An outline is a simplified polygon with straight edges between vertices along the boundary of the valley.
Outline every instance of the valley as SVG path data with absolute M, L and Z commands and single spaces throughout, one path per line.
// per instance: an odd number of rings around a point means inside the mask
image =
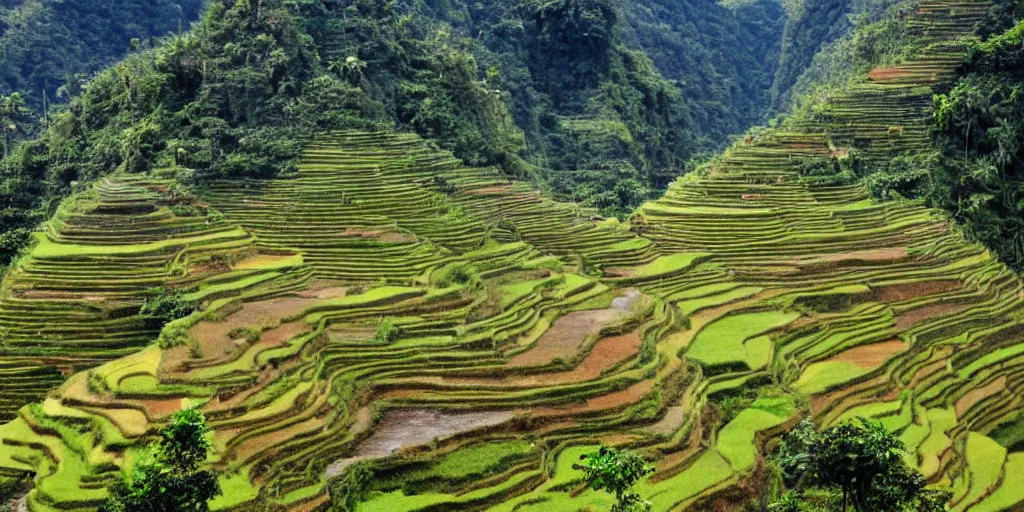
M 177 410 L 196 406 L 212 426 L 213 449 L 207 465 L 218 474 L 223 494 L 209 503 L 212 510 L 500 511 L 547 512 L 608 510 L 614 496 L 588 488 L 574 464 L 601 446 L 630 448 L 656 468 L 634 487 L 657 510 L 741 510 L 771 484 L 770 452 L 806 417 L 825 427 L 860 417 L 876 419 L 908 448 L 903 459 L 933 486 L 952 492 L 948 510 L 1015 511 L 1024 501 L 1019 447 L 1024 380 L 1024 281 L 985 247 L 969 241 L 947 214 L 910 199 L 876 200 L 865 183 L 815 180 L 809 164 L 842 169 L 854 152 L 861 162 L 883 162 L 930 145 L 931 95 L 955 81 L 968 37 L 991 5 L 973 0 L 922 0 L 906 22 L 920 50 L 893 65 L 879 66 L 814 109 L 815 117 L 796 117 L 749 133 L 619 221 L 580 204 L 559 201 L 494 167 L 472 166 L 419 135 L 383 130 L 328 130 L 303 140 L 297 166 L 272 177 L 221 176 L 192 189 L 161 173 L 112 172 L 66 198 L 4 278 L 0 306 L 0 478 L 32 482 L 15 504 L 32 512 L 96 510 L 125 471 L 150 456 L 147 443 Z

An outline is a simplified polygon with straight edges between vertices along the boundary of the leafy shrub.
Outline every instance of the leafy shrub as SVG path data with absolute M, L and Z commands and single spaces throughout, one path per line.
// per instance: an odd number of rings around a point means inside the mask
M 359 463 L 350 467 L 345 473 L 344 477 L 332 483 L 330 493 L 332 500 L 330 508 L 330 512 L 354 512 L 357 508 L 359 503 L 365 500 L 367 494 L 375 475 L 367 463 Z
M 228 334 L 228 338 L 236 340 L 239 339 L 243 339 L 251 344 L 259 341 L 262 333 L 262 329 L 251 327 L 240 327 L 231 330 Z
M 0 512 L 8 512 L 10 509 L 6 507 L 6 503 L 20 494 L 27 490 L 28 486 L 26 480 L 5 476 L 0 476 Z
M 198 303 L 186 299 L 181 291 L 170 288 L 149 289 L 148 295 L 140 311 L 141 315 L 167 322 L 188 316 L 198 309 Z
M 640 454 L 627 450 L 619 450 L 602 446 L 598 452 L 580 455 L 580 463 L 574 464 L 573 468 L 584 472 L 588 485 L 595 490 L 603 490 L 614 494 L 618 502 L 611 508 L 612 512 L 646 512 L 651 510 L 651 504 L 643 499 L 639 494 L 631 491 L 632 487 L 643 478 L 655 471 Z
M 100 508 L 100 512 L 120 512 L 188 510 L 199 512 L 209 512 L 208 501 L 223 494 L 215 472 L 200 469 L 207 459 L 213 444 L 209 437 L 211 429 L 204 415 L 196 409 L 187 409 L 175 413 L 171 418 L 170 424 L 161 431 L 158 440 L 151 448 L 156 454 L 151 460 L 144 459 L 136 463 L 130 475 L 110 488 L 110 498 Z
M 398 340 L 402 334 L 402 330 L 400 326 L 396 325 L 394 321 L 388 317 L 380 321 L 379 325 L 374 337 L 374 342 L 380 344 L 389 344 Z
M 189 332 L 188 326 L 171 323 L 162 330 L 158 338 L 157 342 L 160 347 L 166 349 L 184 345 L 193 345 L 193 340 Z
M 171 207 L 171 210 L 174 215 L 180 217 L 196 217 L 201 215 L 201 213 L 195 206 L 186 204 L 184 205 L 175 205 Z
M 466 263 L 452 263 L 436 271 L 431 277 L 431 284 L 438 287 L 446 287 L 456 285 L 469 285 L 477 281 L 479 278 L 476 268 Z

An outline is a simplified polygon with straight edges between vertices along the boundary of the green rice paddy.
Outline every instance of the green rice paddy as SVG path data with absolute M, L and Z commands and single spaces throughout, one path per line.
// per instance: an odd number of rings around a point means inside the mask
M 213 466 L 226 493 L 211 504 L 218 511 L 248 511 L 264 504 L 297 511 L 323 510 L 331 500 L 332 484 L 358 465 L 374 473 L 358 511 L 496 510 L 527 511 L 606 510 L 613 497 L 581 488 L 578 457 L 602 444 L 637 449 L 658 469 L 636 488 L 660 512 L 699 508 L 749 480 L 765 463 L 765 444 L 807 416 L 825 425 L 855 416 L 875 417 L 903 438 L 908 457 L 935 485 L 953 490 L 956 510 L 1007 510 L 1024 502 L 1019 476 L 1024 466 L 1011 433 L 1021 411 L 1024 283 L 981 247 L 969 244 L 941 215 L 909 202 L 874 203 L 863 186 L 811 186 L 796 172 L 801 158 L 829 156 L 857 141 L 876 160 L 927 142 L 918 128 L 928 105 L 911 98 L 955 69 L 956 38 L 969 32 L 988 4 L 947 0 L 923 3 L 908 22 L 931 47 L 909 60 L 934 71 L 889 83 L 854 83 L 821 125 L 788 127 L 731 147 L 709 173 L 681 178 L 663 197 L 640 208 L 634 225 L 602 221 L 594 212 L 554 201 L 493 169 L 470 168 L 410 134 L 330 132 L 309 143 L 298 172 L 274 179 L 214 182 L 193 204 L 201 216 L 176 217 L 168 181 L 115 174 L 67 201 L 7 279 L 0 301 L 0 326 L 11 349 L 0 356 L 0 475 L 31 475 L 34 485 L 25 500 L 30 512 L 91 511 L 104 499 L 106 486 L 132 465 L 169 415 L 183 406 L 201 406 L 214 428 Z M 170 288 L 199 303 L 197 312 L 167 325 L 138 313 L 155 289 Z M 906 124 L 903 139 L 878 142 L 879 125 Z M 741 411 L 720 415 L 725 398 L 748 396 Z

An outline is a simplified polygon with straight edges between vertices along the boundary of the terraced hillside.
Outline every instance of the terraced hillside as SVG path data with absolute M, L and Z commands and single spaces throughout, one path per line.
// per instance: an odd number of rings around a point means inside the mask
M 930 130 L 933 123 L 930 108 L 936 88 L 951 83 L 956 77 L 957 68 L 963 61 L 964 43 L 961 38 L 985 18 L 990 2 L 966 1 L 924 1 L 918 2 L 916 14 L 905 21 L 908 31 L 914 39 L 915 52 L 896 65 L 877 67 L 861 80 L 817 108 L 815 117 L 797 122 L 794 128 L 800 131 L 826 132 L 835 146 L 844 151 L 854 149 L 860 151 L 860 157 L 870 164 L 884 164 L 888 158 L 903 152 L 927 149 L 931 142 Z
M 32 308 L 4 316 L 12 336 L 11 372 L 34 372 L 62 350 L 75 367 L 104 363 L 72 375 L 42 401 L 22 408 L 0 431 L 0 475 L 34 475 L 25 503 L 30 511 L 90 510 L 104 500 L 104 487 L 144 454 L 144 443 L 181 406 L 201 406 L 215 430 L 214 468 L 221 472 L 225 494 L 212 504 L 216 510 L 261 510 L 267 503 L 289 510 L 320 510 L 349 487 L 330 485 L 358 471 L 374 475 L 358 499 L 357 511 L 452 510 L 553 511 L 609 508 L 611 496 L 583 489 L 572 463 L 600 444 L 637 448 L 658 468 L 637 490 L 661 512 L 709 504 L 730 510 L 755 493 L 762 482 L 766 444 L 808 415 L 825 425 L 856 416 L 877 417 L 909 446 L 907 457 L 933 484 L 953 490 L 952 510 L 1007 510 L 1024 501 L 1019 481 L 1024 347 L 1024 283 L 980 246 L 967 244 L 942 215 L 910 202 L 875 203 L 862 186 L 811 186 L 798 172 L 806 158 L 842 158 L 842 136 L 825 124 L 773 131 L 732 147 L 706 175 L 682 177 L 664 197 L 641 207 L 629 227 L 541 195 L 488 169 L 470 169 L 412 136 L 377 133 L 329 133 L 309 145 L 298 173 L 273 180 L 213 183 L 202 199 L 178 199 L 166 182 L 118 176 L 69 201 L 33 253 L 7 281 L 3 309 Z M 203 304 L 200 310 L 163 328 L 161 344 L 142 345 L 156 334 L 134 315 L 146 288 L 173 285 Z M 906 91 L 942 83 L 927 73 L 878 93 L 884 101 L 861 101 L 860 85 L 834 103 L 855 102 L 864 119 L 881 119 Z M 982 4 L 936 3 L 922 6 L 916 24 L 947 13 L 938 45 L 968 31 Z M 22 323 L 34 319 L 61 327 L 62 338 L 41 338 Z M 915 106 L 876 124 L 909 123 L 923 113 Z M 926 52 L 917 59 L 943 71 L 956 62 Z M 124 314 L 101 317 L 107 303 L 120 305 Z M 89 316 L 62 312 L 88 306 Z
M 139 316 L 138 312 L 150 289 L 165 287 L 190 287 L 192 301 L 230 292 L 236 283 L 264 281 L 273 276 L 257 268 L 232 269 L 232 262 L 253 253 L 251 234 L 228 222 L 193 197 L 180 195 L 172 181 L 123 176 L 107 179 L 64 204 L 45 232 L 37 234 L 38 242 L 34 250 L 4 280 L 0 314 L 3 355 L 0 362 L 0 419 L 10 420 L 21 406 L 36 401 L 62 380 L 60 376 L 135 352 L 153 341 L 161 329 L 161 322 Z

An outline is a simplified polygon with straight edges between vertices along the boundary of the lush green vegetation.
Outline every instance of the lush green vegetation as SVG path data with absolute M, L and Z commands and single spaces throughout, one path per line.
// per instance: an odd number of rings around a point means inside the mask
M 700 150 L 721 146 L 728 134 L 736 133 L 759 120 L 766 104 L 767 77 L 772 73 L 772 48 L 777 45 L 781 11 L 770 6 L 748 7 L 735 12 L 712 2 L 619 2 L 615 0 L 566 0 L 555 2 L 519 2 L 491 0 L 484 2 L 425 2 L 425 14 L 439 20 L 433 30 L 454 31 L 462 45 L 486 68 L 489 87 L 510 92 L 512 112 L 527 141 L 526 159 L 558 196 L 596 207 L 606 214 L 623 216 L 686 169 L 686 160 Z
M 878 422 L 863 420 L 858 423 L 845 423 L 816 432 L 813 423 L 805 421 L 796 429 L 782 438 L 777 459 L 785 484 L 798 490 L 789 492 L 771 506 L 771 510 L 780 512 L 820 510 L 891 511 L 937 512 L 945 510 L 952 496 L 950 492 L 925 489 L 925 477 L 904 463 L 903 454 L 906 446 Z M 819 502 L 816 506 L 803 497 L 808 489 L 823 488 L 833 494 L 815 495 L 813 500 Z
M 212 443 L 209 437 L 211 430 L 203 414 L 196 409 L 186 409 L 171 416 L 169 425 L 161 431 L 159 440 L 153 447 L 153 460 L 137 463 L 130 475 L 111 489 L 111 495 L 107 502 L 99 508 L 99 512 L 166 512 L 186 510 L 200 512 L 209 512 L 208 502 L 222 492 L 215 473 L 199 468 L 207 460 Z
M 44 220 L 75 183 L 86 182 L 113 171 L 142 172 L 158 169 L 187 186 L 205 183 L 211 176 L 269 176 L 294 169 L 303 140 L 324 129 L 389 127 L 401 121 L 438 140 L 474 164 L 494 163 L 519 151 L 523 139 L 508 114 L 504 101 L 479 82 L 473 57 L 452 47 L 443 37 L 435 37 L 407 24 L 391 3 L 366 0 L 327 9 L 319 1 L 265 1 L 257 5 L 226 0 L 211 2 L 194 29 L 154 48 L 138 52 L 96 76 L 66 110 L 55 114 L 42 135 L 13 149 L 0 167 L 4 263 L 26 239 L 26 229 Z M 352 20 L 341 22 L 352 10 Z
M 781 5 L 774 2 L 716 2 L 705 0 L 646 0 L 625 3 L 626 26 L 624 38 L 631 44 L 641 47 L 662 74 L 680 89 L 694 128 L 689 136 L 696 138 L 702 150 L 719 149 L 732 136 L 741 133 L 751 126 L 763 123 L 771 101 L 770 93 L 780 58 L 779 54 L 786 15 Z
M 44 109 L 67 102 L 70 97 L 79 94 L 94 73 L 116 62 L 135 47 L 154 46 L 157 38 L 186 31 L 194 20 L 198 18 L 203 6 L 202 0 L 130 0 L 114 3 L 87 0 L 71 2 L 51 0 L 9 0 L 0 5 L 0 94 L 21 93 L 38 118 L 42 117 Z
M 1024 24 L 1017 24 L 1002 33 L 996 33 L 986 40 L 972 45 L 963 76 L 949 92 L 935 97 L 935 118 L 941 155 L 930 162 L 932 171 L 923 187 L 930 202 L 951 212 L 969 236 L 991 247 L 1010 265 L 1024 270 L 1024 193 L 1021 186 L 1024 181 L 1024 34 Z M 1022 11 L 1010 15 L 1012 20 L 1020 20 Z M 986 26 L 1000 25 L 996 22 Z
M 598 451 L 580 456 L 580 462 L 573 468 L 584 472 L 586 481 L 591 488 L 598 491 L 608 491 L 616 496 L 616 504 L 612 507 L 611 512 L 647 512 L 651 510 L 651 504 L 645 500 L 637 493 L 631 490 L 636 483 L 655 471 L 640 454 L 627 450 L 619 450 L 602 446 Z
M 782 11 L 762 4 L 730 10 L 710 2 L 674 4 L 659 3 L 623 5 L 612 0 L 578 0 L 556 3 L 491 1 L 479 4 L 352 0 L 338 2 L 266 0 L 254 5 L 226 0 L 211 1 L 193 30 L 160 43 L 148 41 L 191 17 L 198 5 L 184 3 L 180 13 L 169 3 L 130 4 L 118 15 L 144 26 L 143 42 L 127 59 L 83 82 L 72 62 L 84 69 L 110 57 L 120 35 L 140 27 L 116 27 L 76 36 L 109 8 L 84 2 L 47 3 L 34 0 L 8 12 L 20 21 L 9 28 L 11 75 L 30 82 L 11 85 L 11 91 L 61 87 L 61 97 L 73 98 L 67 108 L 53 109 L 39 137 L 13 148 L 12 140 L 31 131 L 31 115 L 7 132 L 0 190 L 0 264 L 7 263 L 27 240 L 27 230 L 45 220 L 73 186 L 117 170 L 137 172 L 159 169 L 188 186 L 205 183 L 210 176 L 267 176 L 294 168 L 301 141 L 320 131 L 345 128 L 405 128 L 435 140 L 469 165 L 499 165 L 512 176 L 527 177 L 565 198 L 598 208 L 603 214 L 623 216 L 686 170 L 686 161 L 700 150 L 718 146 L 763 115 Z M 669 35 L 651 19 L 669 13 L 691 12 L 706 18 L 695 25 L 678 23 Z M 31 42 L 25 41 L 28 11 L 60 37 Z M 98 33 L 116 34 L 99 44 L 88 43 Z M 36 59 L 40 52 L 57 53 L 57 58 Z M 10 117 L 24 115 L 16 108 L 5 110 Z M 28 105 L 38 105 L 38 97 L 28 95 Z M 37 71 L 20 68 L 45 62 Z
M 492 4 L 280 1 L 216 2 L 192 33 L 134 57 L 96 82 L 66 113 L 75 125 L 10 150 L 7 192 L 35 183 L 20 165 L 33 162 L 70 174 L 45 179 L 56 214 L 37 231 L 0 289 L 0 484 L 31 481 L 23 500 L 32 512 L 93 509 L 175 486 L 201 472 L 204 496 L 173 495 L 196 507 L 216 510 L 497 511 L 756 509 L 780 498 L 783 511 L 846 503 L 857 510 L 896 508 L 1002 509 L 1022 504 L 1019 447 L 1024 282 L 980 245 L 971 243 L 938 211 L 882 190 L 890 164 L 914 171 L 918 155 L 932 150 L 933 94 L 952 90 L 968 48 L 958 41 L 990 16 L 987 3 L 936 0 L 855 25 L 850 41 L 876 41 L 839 79 L 816 91 L 784 123 L 756 129 L 620 221 L 583 205 L 553 200 L 525 178 L 554 184 L 552 156 L 570 161 L 556 143 L 568 132 L 617 136 L 646 159 L 660 141 L 637 137 L 634 106 L 666 122 L 642 92 L 678 90 L 643 60 L 642 15 L 606 1 L 525 2 L 488 12 Z M 185 407 L 201 449 L 178 452 L 150 446 Z M 558 125 L 523 126 L 517 92 L 533 89 Z M 83 166 L 105 150 L 112 160 L 72 186 Z M 784 472 L 776 474 L 767 455 L 794 429 L 784 444 Z M 511 40 L 528 53 L 504 56 L 492 43 Z M 629 183 L 616 205 L 643 199 Z M 642 188 L 657 177 L 630 163 Z M 496 37 L 491 28 L 504 23 L 519 39 Z M 527 73 L 498 87 L 518 62 Z M 49 160 L 67 139 L 82 145 Z M 731 5 L 740 18 L 758 6 Z M 809 416 L 822 432 L 797 426 Z M 709 7 L 703 21 L 727 14 Z M 906 55 L 891 51 L 906 37 Z M 928 480 L 942 493 L 922 492 Z
M 772 84 L 771 97 L 773 113 L 787 115 L 790 108 L 804 101 L 804 97 L 823 86 L 835 87 L 868 71 L 866 67 L 895 54 L 910 52 L 915 41 L 907 35 L 906 19 L 914 7 L 913 3 L 900 0 L 794 0 L 783 2 L 787 10 L 788 17 L 781 45 L 781 55 Z

